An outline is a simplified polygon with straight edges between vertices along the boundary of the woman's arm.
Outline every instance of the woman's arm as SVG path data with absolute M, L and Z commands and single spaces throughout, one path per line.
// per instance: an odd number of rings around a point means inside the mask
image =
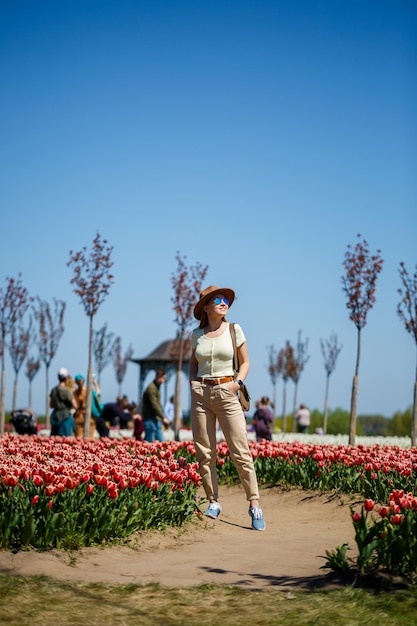
M 245 341 L 238 349 L 239 371 L 236 376 L 237 379 L 244 381 L 248 374 L 250 368 L 250 364 L 247 345 Z

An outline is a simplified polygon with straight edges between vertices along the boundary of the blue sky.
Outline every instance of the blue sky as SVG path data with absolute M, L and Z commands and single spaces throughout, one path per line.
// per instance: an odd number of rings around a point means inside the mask
M 53 384 L 57 368 L 67 366 L 73 375 L 87 369 L 88 320 L 70 284 L 69 251 L 89 247 L 97 231 L 113 245 L 115 283 L 96 319 L 96 329 L 105 323 L 139 359 L 176 333 L 170 279 L 178 250 L 191 266 L 198 261 L 209 266 L 207 284 L 232 287 L 238 295 L 228 318 L 241 324 L 246 334 L 252 365 L 247 384 L 254 398 L 273 393 L 267 370 L 267 346 L 283 347 L 287 339 L 295 345 L 299 329 L 309 341 L 309 358 L 299 384 L 298 401 L 323 409 L 325 373 L 319 342 L 335 331 L 343 348 L 330 383 L 330 408 L 348 408 L 356 355 L 356 327 L 350 322 L 341 283 L 344 253 L 359 232 L 374 250 L 381 249 L 385 264 L 377 286 L 377 301 L 363 330 L 358 412 L 388 415 L 411 406 L 416 367 L 416 345 L 397 316 L 400 260 L 413 272 L 416 265 L 416 127 L 417 7 L 413 1 L 358 0 L 342 1 L 166 1 L 88 0 L 64 2 L 0 1 L 0 150 L 2 233 L 0 282 L 19 273 L 30 293 L 50 302 L 54 297 L 66 301 L 65 332 L 50 370 Z M 102 374 L 103 399 L 110 402 L 118 392 L 112 364 Z M 122 391 L 137 400 L 138 367 L 130 363 Z M 34 409 L 44 411 L 44 370 L 33 381 Z M 19 380 L 19 404 L 27 403 L 27 383 L 23 368 Z M 11 406 L 13 374 L 7 359 L 7 408 Z M 288 405 L 292 408 L 293 386 L 288 385 Z M 282 401 L 282 384 L 278 388 L 278 410 Z

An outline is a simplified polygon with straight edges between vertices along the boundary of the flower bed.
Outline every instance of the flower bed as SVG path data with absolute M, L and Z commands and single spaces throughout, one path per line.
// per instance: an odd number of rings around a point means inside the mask
M 155 443 L 137 442 L 133 438 L 89 440 L 54 437 L 4 435 L 0 439 L 0 548 L 17 549 L 32 546 L 43 550 L 53 547 L 76 548 L 127 537 L 135 531 L 172 525 L 179 526 L 200 512 L 196 493 L 201 481 L 196 461 L 194 444 L 190 441 Z M 356 446 L 319 444 L 296 441 L 250 443 L 250 447 L 260 484 L 269 485 L 280 484 L 297 486 L 307 490 L 334 491 L 363 495 L 365 499 L 361 512 L 351 510 L 359 553 L 356 565 L 347 558 L 347 543 L 327 554 L 327 566 L 345 572 L 354 566 L 360 572 L 375 572 L 381 569 L 389 573 L 407 576 L 417 571 L 417 497 L 417 449 L 385 445 Z M 217 445 L 217 462 L 220 482 L 227 485 L 238 481 L 237 473 L 225 441 Z
M 196 513 L 196 491 L 200 481 L 196 461 L 189 462 L 177 452 L 184 444 L 147 444 L 130 439 L 117 441 L 106 439 L 92 442 L 87 440 L 55 437 L 48 438 L 3 435 L 0 439 L 0 548 L 24 548 L 30 545 L 42 549 L 53 547 L 75 548 L 86 545 L 126 537 L 136 530 L 181 524 Z
M 374 575 L 382 572 L 390 575 L 413 579 L 417 573 L 417 497 L 411 493 L 407 493 L 402 490 L 394 490 L 390 495 L 387 504 L 379 505 L 371 499 L 366 499 L 358 512 L 351 506 L 351 515 L 355 531 L 355 539 L 358 550 L 357 560 L 350 559 L 346 554 L 349 547 L 347 543 L 331 551 L 327 551 L 325 567 L 341 572 L 347 573 L 353 570 L 361 574 Z
M 263 484 L 284 484 L 293 485 L 310 490 L 331 491 L 335 490 L 346 493 L 356 493 L 385 503 L 392 489 L 401 489 L 412 492 L 416 489 L 417 448 L 402 448 L 398 446 L 376 445 L 371 446 L 359 445 L 355 447 L 311 444 L 298 441 L 277 443 L 265 441 L 261 443 L 249 443 L 255 463 L 259 482 Z M 227 445 L 223 442 L 217 447 L 220 478 L 225 482 L 234 482 L 237 478 L 237 473 L 230 459 L 230 455 Z

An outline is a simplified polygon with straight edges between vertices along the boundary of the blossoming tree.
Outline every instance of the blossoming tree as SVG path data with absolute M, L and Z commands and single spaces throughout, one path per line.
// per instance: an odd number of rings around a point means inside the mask
M 397 308 L 397 312 L 404 323 L 406 329 L 414 338 L 417 346 L 417 265 L 414 273 L 411 277 L 402 261 L 399 271 L 403 287 L 398 289 L 401 300 Z M 412 422 L 412 430 L 411 434 L 412 446 L 415 447 L 417 442 L 417 368 L 414 386 L 413 413 Z
M 49 386 L 49 369 L 52 361 L 56 353 L 61 339 L 64 332 L 64 326 L 63 322 L 66 306 L 66 302 L 53 298 L 53 307 L 46 301 L 37 298 L 37 306 L 34 307 L 34 315 L 39 327 L 36 337 L 39 351 L 39 358 L 45 365 L 45 422 L 46 428 L 50 428 Z
M 186 264 L 186 256 L 182 257 L 178 251 L 176 256 L 177 266 L 177 271 L 171 275 L 171 283 L 174 290 L 174 295 L 171 299 L 175 316 L 175 321 L 178 327 L 178 353 L 176 381 L 174 399 L 174 427 L 175 439 L 179 441 L 179 435 L 181 416 L 181 376 L 185 342 L 185 332 L 193 320 L 193 309 L 201 291 L 202 283 L 208 270 L 208 266 L 203 266 L 199 261 L 196 265 L 188 267 Z
M 73 267 L 74 275 L 70 283 L 75 285 L 74 291 L 79 297 L 89 321 L 88 363 L 87 378 L 87 396 L 84 429 L 84 436 L 88 437 L 90 427 L 92 399 L 92 385 L 93 319 L 109 292 L 111 286 L 114 281 L 114 276 L 109 272 L 113 264 L 111 258 L 113 247 L 107 245 L 107 241 L 97 232 L 89 256 L 87 252 L 87 248 L 83 247 L 81 251 L 77 252 L 70 251 L 70 256 L 67 265 Z
M 326 381 L 325 396 L 323 418 L 323 433 L 326 434 L 327 430 L 328 406 L 329 387 L 330 377 L 336 366 L 337 359 L 343 346 L 338 344 L 338 338 L 336 333 L 332 333 L 329 340 L 320 339 L 320 344 L 322 353 L 324 360 L 324 365 L 326 373 Z
M 0 434 L 4 433 L 6 408 L 5 405 L 6 383 L 5 355 L 6 339 L 11 332 L 13 326 L 21 320 L 25 314 L 30 304 L 31 300 L 28 290 L 23 286 L 20 273 L 17 279 L 10 277 L 6 278 L 6 289 L 0 288 L 0 345 L 1 367 L 1 397 L 0 402 L 1 406 L 0 413 Z
M 349 316 L 357 328 L 357 353 L 355 371 L 353 379 L 351 400 L 350 417 L 349 444 L 355 446 L 357 410 L 357 398 L 359 378 L 359 371 L 361 340 L 361 332 L 367 322 L 367 315 L 375 302 L 376 282 L 384 262 L 380 255 L 381 250 L 377 250 L 375 254 L 371 255 L 367 241 L 358 234 L 358 242 L 354 247 L 348 245 L 343 264 L 346 272 L 342 278 L 343 290 L 347 297 L 347 307 L 349 311 Z

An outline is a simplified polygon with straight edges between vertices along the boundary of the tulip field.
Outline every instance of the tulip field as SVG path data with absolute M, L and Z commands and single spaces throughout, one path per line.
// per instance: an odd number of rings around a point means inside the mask
M 178 446 L 170 446 L 147 444 L 132 439 L 124 440 L 103 439 L 92 441 L 72 438 L 4 435 L 0 440 L 0 547 L 11 549 L 25 548 L 31 546 L 42 549 L 53 547 L 76 548 L 127 537 L 135 531 L 151 528 L 162 528 L 168 525 L 179 526 L 196 513 L 196 491 L 200 483 L 196 461 L 188 462 L 178 452 Z
M 89 440 L 57 437 L 5 435 L 0 438 L 0 548 L 14 550 L 32 547 L 39 549 L 62 548 L 71 549 L 121 540 L 138 530 L 178 526 L 201 515 L 198 491 L 201 482 L 193 443 L 189 441 L 148 443 L 130 438 Z M 351 511 L 359 554 L 355 564 L 348 557 L 346 544 L 328 552 L 326 566 L 341 571 L 354 567 L 363 573 L 386 572 L 405 576 L 417 574 L 417 449 L 392 445 L 346 446 L 293 441 L 287 442 L 249 441 L 260 485 L 294 486 L 307 490 L 334 491 L 363 496 L 362 509 Z M 217 446 L 217 461 L 220 483 L 231 484 L 239 480 L 226 443 L 220 441 Z

